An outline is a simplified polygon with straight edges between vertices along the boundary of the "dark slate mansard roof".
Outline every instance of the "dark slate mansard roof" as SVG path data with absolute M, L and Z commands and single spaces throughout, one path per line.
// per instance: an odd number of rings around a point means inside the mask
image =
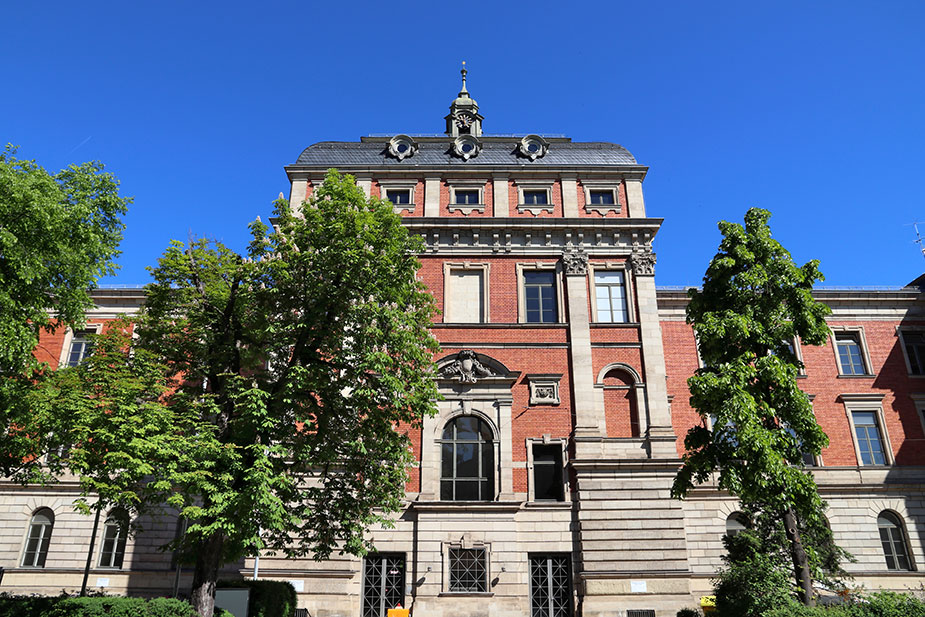
M 416 138 L 418 151 L 401 161 L 388 154 L 388 139 L 365 138 L 360 142 L 320 142 L 307 147 L 299 156 L 294 166 L 331 167 L 372 167 L 387 166 L 396 168 L 425 166 L 442 167 L 517 166 L 534 167 L 611 166 L 637 166 L 636 160 L 630 152 L 620 145 L 606 142 L 572 142 L 567 139 L 549 139 L 548 153 L 533 161 L 520 153 L 520 140 L 515 138 L 503 138 L 483 136 L 481 140 L 481 152 L 467 160 L 454 155 L 452 151 L 453 139 Z

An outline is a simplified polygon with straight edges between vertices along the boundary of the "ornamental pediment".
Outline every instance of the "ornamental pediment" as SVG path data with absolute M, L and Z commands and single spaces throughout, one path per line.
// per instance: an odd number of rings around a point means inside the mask
M 487 355 L 466 349 L 452 354 L 443 358 L 437 362 L 438 381 L 447 381 L 469 386 L 481 383 L 498 384 L 512 384 L 519 376 L 521 372 L 511 371 L 499 361 Z

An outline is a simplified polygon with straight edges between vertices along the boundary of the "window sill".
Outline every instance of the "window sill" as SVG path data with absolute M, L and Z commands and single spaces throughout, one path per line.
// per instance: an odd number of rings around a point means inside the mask
M 448 591 L 444 592 L 440 592 L 437 597 L 469 597 L 486 598 L 494 596 L 494 592 L 478 592 L 456 591 Z
M 525 508 L 536 509 L 542 508 L 559 509 L 571 509 L 572 505 L 571 501 L 556 501 L 550 500 L 546 501 L 542 500 L 537 500 L 533 501 L 529 501 L 525 503 Z
M 839 379 L 871 379 L 877 376 L 874 374 L 852 375 L 839 374 L 837 377 Z
M 448 212 L 453 213 L 459 211 L 463 212 L 463 214 L 469 216 L 474 210 L 484 214 L 486 208 L 486 204 L 448 204 Z
M 592 328 L 616 327 L 621 328 L 638 328 L 641 324 L 638 322 L 593 322 L 590 324 Z

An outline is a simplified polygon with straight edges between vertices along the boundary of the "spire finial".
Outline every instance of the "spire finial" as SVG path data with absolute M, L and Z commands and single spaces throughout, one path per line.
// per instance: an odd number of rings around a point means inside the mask
M 462 60 L 462 67 L 461 71 L 462 81 L 462 88 L 460 92 L 460 96 L 464 94 L 468 94 L 466 86 L 466 82 L 467 70 L 465 66 L 466 62 Z

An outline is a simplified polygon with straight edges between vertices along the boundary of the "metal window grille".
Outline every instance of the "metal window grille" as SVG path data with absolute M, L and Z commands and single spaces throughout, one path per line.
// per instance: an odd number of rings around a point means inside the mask
M 595 275 L 595 293 L 597 313 L 597 321 L 603 323 L 626 323 L 628 319 L 624 273 L 617 271 L 597 271 Z
M 450 579 L 449 590 L 457 592 L 487 592 L 486 559 L 486 549 L 449 549 L 449 561 Z
M 555 272 L 524 272 L 524 282 L 526 317 L 526 323 L 555 323 L 557 319 L 555 284 Z
M 570 555 L 543 555 L 530 557 L 531 617 L 570 617 L 572 613 L 572 596 L 570 562 Z
M 404 602 L 405 570 L 405 559 L 403 555 L 384 555 L 375 554 L 367 555 L 364 561 L 363 596 L 363 617 L 386 617 L 388 609 L 396 607 Z
M 656 617 L 655 609 L 627 609 L 627 617 Z
M 886 464 L 882 441 L 875 412 L 854 412 L 853 417 L 858 445 L 863 465 L 882 465 Z
M 842 372 L 845 375 L 863 375 L 867 373 L 862 359 L 860 345 L 855 334 L 848 333 L 836 335 L 836 341 Z
M 900 522 L 895 516 L 888 512 L 883 512 L 878 518 L 878 527 L 888 570 L 911 570 L 906 544 L 905 535 Z

